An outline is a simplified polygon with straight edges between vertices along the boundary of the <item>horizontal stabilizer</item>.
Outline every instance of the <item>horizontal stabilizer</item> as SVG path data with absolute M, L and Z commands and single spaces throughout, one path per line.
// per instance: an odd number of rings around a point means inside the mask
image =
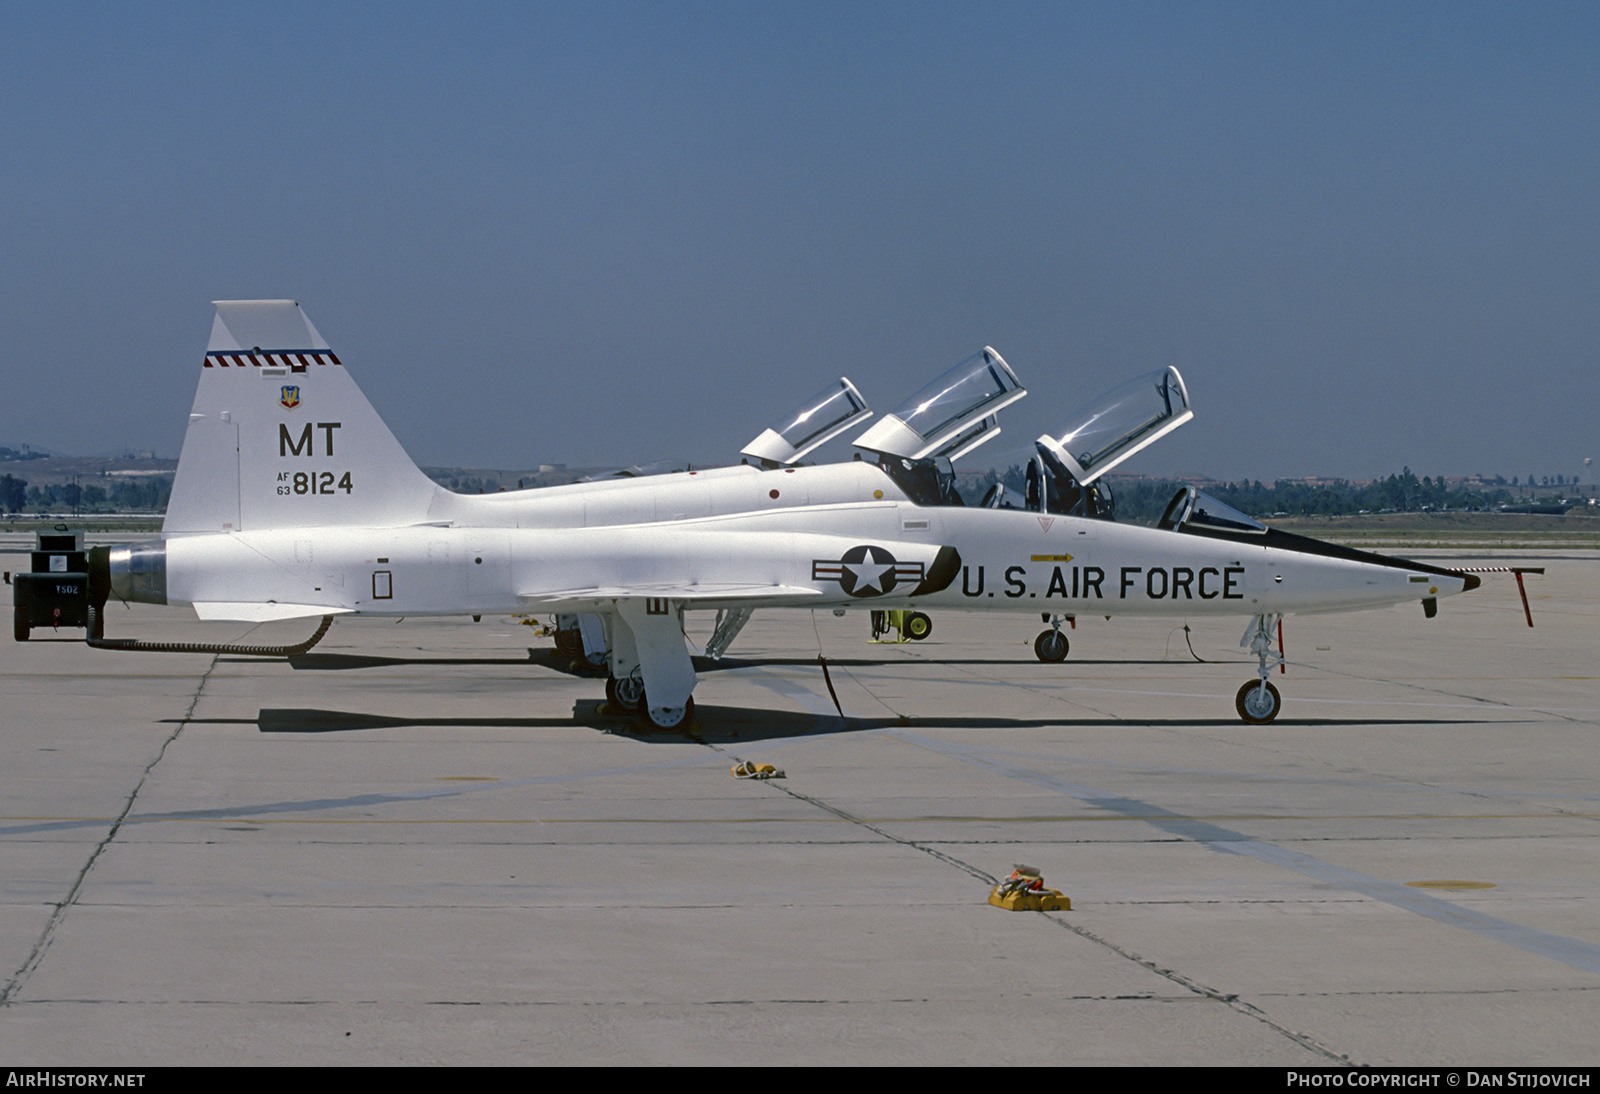
M 260 622 L 342 614 L 348 613 L 353 609 L 320 605 L 309 605 L 268 602 L 262 603 L 238 602 L 197 602 L 193 606 L 199 619 L 206 621 L 227 621 Z

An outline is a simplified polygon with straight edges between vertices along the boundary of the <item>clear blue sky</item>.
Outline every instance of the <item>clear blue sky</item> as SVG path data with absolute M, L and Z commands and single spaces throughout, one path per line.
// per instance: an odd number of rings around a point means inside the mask
M 727 458 L 797 399 L 845 372 L 880 410 L 986 343 L 1000 350 L 1032 391 L 976 463 L 1005 459 L 1081 401 L 1139 371 L 1172 363 L 1187 377 L 1198 418 L 1129 469 L 1263 478 L 1313 473 L 1368 477 L 1411 464 L 1418 473 L 1572 474 L 1600 449 L 1600 97 L 1600 6 L 1592 3 L 809 4 L 0 4 L 0 197 L 5 205 L 0 322 L 6 337 L 0 440 L 84 454 L 133 445 L 176 455 L 216 298 L 291 297 L 300 301 L 419 463 L 493 466 Z

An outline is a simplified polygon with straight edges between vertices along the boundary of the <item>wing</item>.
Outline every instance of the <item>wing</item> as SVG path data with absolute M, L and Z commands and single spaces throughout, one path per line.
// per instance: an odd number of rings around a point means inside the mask
M 860 597 L 924 595 L 944 589 L 959 571 L 959 556 L 952 547 L 900 540 L 788 532 L 723 531 L 668 526 L 648 528 L 614 528 L 566 532 L 524 575 L 516 592 L 519 604 L 529 610 L 608 611 L 614 602 L 645 599 L 671 601 L 694 609 L 820 606 L 837 603 L 860 603 Z
M 763 603 L 820 598 L 823 594 L 819 589 L 788 585 L 766 584 L 711 583 L 697 584 L 642 583 L 628 586 L 594 586 L 521 594 L 518 598 L 520 603 L 531 608 L 547 608 L 553 605 L 595 606 L 601 602 L 622 599 L 667 599 L 688 602 L 693 606 L 711 607 L 725 602 L 732 604 L 752 602 Z

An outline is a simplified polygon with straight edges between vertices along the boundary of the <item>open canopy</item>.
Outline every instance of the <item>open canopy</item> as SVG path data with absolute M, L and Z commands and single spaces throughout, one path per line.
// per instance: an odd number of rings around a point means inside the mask
M 1175 368 L 1167 367 L 1138 377 L 1097 398 L 1067 419 L 1067 426 L 1059 435 L 1042 435 L 1035 444 L 1047 460 L 1055 462 L 1082 486 L 1087 484 L 1194 417 L 1182 378 Z
M 929 383 L 890 412 L 855 440 L 855 446 L 883 455 L 915 459 L 942 455 L 950 457 L 967 452 L 999 434 L 997 420 L 991 421 L 996 412 L 1028 394 L 1012 370 L 994 349 L 986 347 Z
M 856 422 L 864 420 L 872 414 L 860 392 L 847 377 L 842 377 L 807 400 L 773 427 L 765 430 L 742 449 L 742 454 L 764 462 L 791 465 Z

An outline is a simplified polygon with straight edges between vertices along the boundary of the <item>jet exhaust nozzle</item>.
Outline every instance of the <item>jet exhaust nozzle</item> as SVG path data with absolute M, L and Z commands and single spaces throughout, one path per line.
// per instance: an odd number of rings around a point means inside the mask
M 123 601 L 165 605 L 167 601 L 166 543 L 148 543 L 113 547 L 91 559 L 91 586 L 95 584 L 97 563 L 106 566 L 105 584 L 101 587 L 108 587 L 111 596 Z

